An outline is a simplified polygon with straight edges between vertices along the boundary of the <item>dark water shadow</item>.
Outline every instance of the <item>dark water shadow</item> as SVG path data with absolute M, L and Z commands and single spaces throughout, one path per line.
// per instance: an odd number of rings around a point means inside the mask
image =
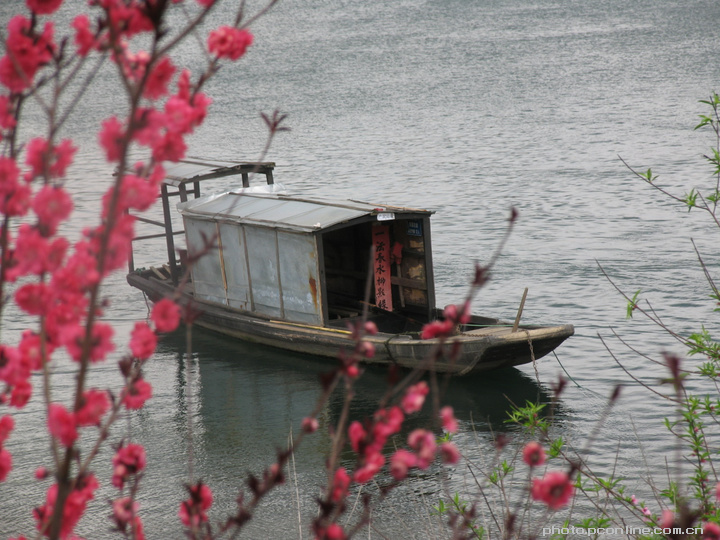
M 232 419 L 233 425 L 250 425 L 257 434 L 257 425 L 265 432 L 276 427 L 283 432 L 271 437 L 274 441 L 286 437 L 289 424 L 296 427 L 315 406 L 320 392 L 320 375 L 336 367 L 335 360 L 300 354 L 236 340 L 199 328 L 193 328 L 193 358 L 197 363 L 199 375 L 199 397 L 202 403 L 201 414 L 222 417 L 227 431 L 227 420 Z M 453 406 L 462 429 L 499 432 L 513 430 L 506 421 L 513 406 L 522 406 L 529 402 L 549 403 L 552 396 L 544 386 L 517 369 L 511 368 L 459 377 L 437 376 L 441 391 L 440 404 Z M 381 366 L 366 366 L 355 386 L 355 394 L 350 411 L 353 420 L 372 416 L 388 389 L 388 368 Z M 185 351 L 185 331 L 181 330 L 162 337 L 158 352 L 182 358 Z M 320 413 L 329 422 L 339 418 L 345 393 L 339 388 Z M 422 410 L 408 419 L 408 428 L 432 425 L 430 400 Z M 184 362 L 178 361 L 178 388 L 184 388 Z M 556 418 L 567 414 L 562 403 L 553 410 Z

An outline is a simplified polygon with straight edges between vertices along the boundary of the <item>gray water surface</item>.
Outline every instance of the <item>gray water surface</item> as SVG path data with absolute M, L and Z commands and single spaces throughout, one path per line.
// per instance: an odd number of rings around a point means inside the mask
M 238 64 L 225 66 L 206 88 L 214 100 L 208 120 L 191 140 L 189 155 L 223 159 L 257 160 L 267 135 L 258 112 L 285 111 L 292 131 L 278 135 L 266 159 L 277 163 L 276 179 L 293 192 L 432 209 L 436 286 L 439 306 L 462 299 L 475 261 L 486 262 L 503 235 L 512 205 L 521 216 L 487 287 L 477 296 L 475 312 L 513 319 L 525 286 L 530 289 L 522 320 L 528 323 L 573 323 L 577 333 L 557 351 L 533 367 L 451 381 L 447 401 L 455 407 L 462 426 L 456 440 L 468 460 L 480 461 L 493 452 L 491 433 L 511 430 L 503 421 L 510 403 L 549 399 L 549 385 L 565 372 L 572 377 L 558 410 L 555 433 L 580 448 L 615 384 L 626 384 L 621 399 L 593 447 L 588 461 L 603 474 L 627 476 L 630 491 L 651 501 L 644 476 L 658 474 L 672 443 L 661 422 L 672 410 L 630 380 L 605 349 L 597 334 L 606 337 L 616 356 L 640 379 L 655 386 L 662 370 L 632 353 L 611 335 L 611 327 L 635 347 L 658 360 L 663 349 L 683 353 L 675 341 L 642 318 L 625 321 L 625 302 L 600 271 L 599 262 L 619 287 L 631 294 L 639 288 L 669 326 L 682 333 L 717 329 L 707 286 L 690 242 L 692 237 L 714 275 L 718 274 L 717 231 L 706 216 L 675 205 L 632 176 L 617 156 L 641 170 L 652 167 L 662 185 L 680 196 L 692 188 L 713 187 L 712 171 L 700 157 L 714 143 L 709 131 L 693 131 L 698 115 L 708 112 L 698 102 L 717 90 L 720 4 L 710 0 L 513 0 L 403 0 L 395 2 L 325 0 L 318 2 L 281 2 L 254 27 L 255 44 Z M 325 361 L 236 343 L 196 330 L 190 374 L 181 359 L 185 341 L 181 334 L 166 336 L 146 370 L 155 395 L 145 408 L 113 433 L 118 440 L 131 425 L 134 439 L 146 446 L 150 458 L 139 501 L 148 539 L 182 538 L 176 515 L 186 477 L 188 417 L 195 437 L 194 470 L 215 491 L 214 521 L 228 514 L 248 471 L 258 474 L 314 404 Z M 309 538 L 315 497 L 326 481 L 322 469 L 329 447 L 326 435 L 341 408 L 338 395 L 322 411 L 320 434 L 307 440 L 297 455 L 288 483 L 270 496 L 245 533 L 245 538 Z M 99 122 L 123 106 L 113 99 L 114 80 L 109 70 L 87 94 L 66 132 L 80 147 L 68 184 L 78 199 L 71 234 L 97 219 L 98 200 L 111 178 L 96 141 Z M 47 486 L 32 479 L 35 466 L 50 463 L 38 397 L 16 416 L 17 428 L 6 445 L 15 457 L 15 469 L 0 489 L 0 533 L 5 536 L 33 533 L 32 507 L 41 503 Z M 413 477 L 373 512 L 370 538 L 435 538 L 440 532 L 430 509 L 444 493 L 440 468 Z M 136 321 L 148 316 L 144 298 L 118 274 L 105 289 L 112 302 L 105 316 L 119 328 L 118 349 Z M 107 501 L 113 497 L 109 448 L 94 467 L 103 486 L 78 532 L 88 539 L 110 538 Z M 354 417 L 370 414 L 385 385 L 383 371 L 369 368 L 359 385 Z M 72 364 L 58 359 L 55 397 L 66 400 L 72 388 Z M 450 490 L 474 498 L 473 480 L 462 466 L 449 473 Z M 11 311 L 3 322 L 3 339 L 12 343 L 29 322 Z M 96 369 L 94 384 L 120 384 L 113 360 Z M 199 70 L 204 60 L 190 45 L 179 54 L 186 67 Z M 140 252 L 138 266 L 157 264 L 155 247 Z M 229 23 L 231 10 L 221 7 L 213 16 L 212 25 Z M 3 25 L 19 8 L 13 2 L 0 5 Z M 28 132 L 40 129 L 33 116 Z M 581 508 L 578 518 L 593 515 Z

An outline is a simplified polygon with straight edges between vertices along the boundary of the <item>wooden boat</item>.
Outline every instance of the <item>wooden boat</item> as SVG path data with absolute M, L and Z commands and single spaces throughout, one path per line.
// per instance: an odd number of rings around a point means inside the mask
M 443 356 L 429 366 L 424 362 L 439 340 L 419 337 L 423 324 L 442 317 L 442 310 L 436 309 L 430 231 L 431 211 L 351 201 L 340 202 L 282 194 L 273 178 L 274 164 L 186 160 L 169 167 L 161 188 L 163 221 L 138 216 L 139 221 L 164 228 L 162 233 L 135 237 L 127 281 L 154 301 L 178 294 L 181 304 L 190 304 L 196 316 L 194 324 L 243 340 L 319 356 L 336 357 L 340 349 L 352 345 L 348 324 L 361 319 L 367 288 L 370 292 L 369 319 L 376 323 L 379 333 L 366 339 L 375 345 L 376 354 L 367 362 L 397 364 L 405 368 L 428 367 L 440 372 L 460 374 L 528 363 L 551 352 L 574 332 L 572 325 L 548 326 L 521 325 L 476 315 L 450 339 L 461 343 L 460 356 L 452 361 Z M 139 243 L 154 238 L 164 238 L 169 262 L 146 268 L 134 268 Z M 237 189 L 201 197 L 201 186 L 212 179 L 218 183 L 232 181 Z M 172 197 L 180 198 L 177 207 L 183 222 L 182 230 L 174 224 L 170 204 Z M 184 234 L 186 247 L 175 252 L 175 236 Z M 250 176 L 265 176 L 263 186 L 250 186 Z

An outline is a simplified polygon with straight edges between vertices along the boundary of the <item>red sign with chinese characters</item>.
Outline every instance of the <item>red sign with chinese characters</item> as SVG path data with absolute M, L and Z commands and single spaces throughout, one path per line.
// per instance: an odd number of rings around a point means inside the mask
M 385 225 L 374 224 L 372 233 L 375 252 L 373 266 L 375 301 L 376 305 L 382 309 L 392 311 L 391 273 L 390 240 L 389 226 Z

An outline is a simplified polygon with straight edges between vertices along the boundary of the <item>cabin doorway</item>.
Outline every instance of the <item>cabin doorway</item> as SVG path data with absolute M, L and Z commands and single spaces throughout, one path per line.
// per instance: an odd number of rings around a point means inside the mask
M 434 307 L 434 296 L 428 283 L 432 276 L 428 271 L 430 254 L 426 253 L 423 226 L 429 226 L 429 220 L 413 219 L 401 219 L 386 221 L 368 221 L 327 232 L 322 235 L 322 249 L 326 289 L 328 324 L 343 329 L 349 320 L 359 319 L 362 314 L 368 277 L 371 281 L 370 286 L 369 319 L 375 322 L 381 332 L 394 333 L 408 333 L 419 332 L 423 324 L 429 320 L 431 311 Z M 372 262 L 370 254 L 375 247 Z

